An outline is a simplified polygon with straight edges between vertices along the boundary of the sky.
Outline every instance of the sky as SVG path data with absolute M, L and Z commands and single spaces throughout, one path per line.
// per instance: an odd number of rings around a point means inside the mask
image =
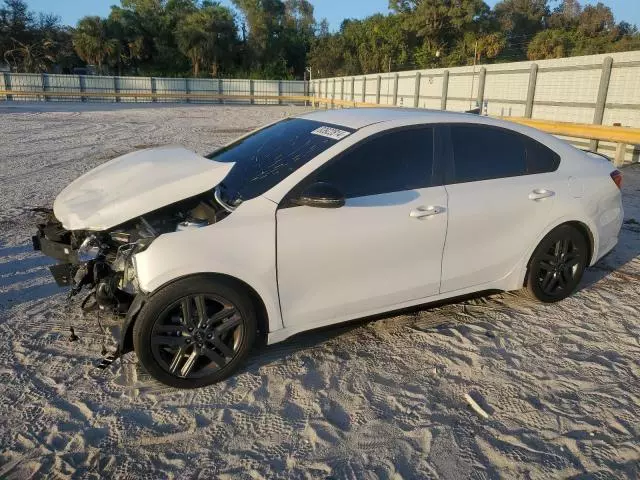
M 315 8 L 315 16 L 317 20 L 328 18 L 332 30 L 337 30 L 344 18 L 363 18 L 377 12 L 388 13 L 388 0 L 310 0 Z M 63 24 L 75 25 L 78 19 L 87 15 L 107 16 L 110 10 L 110 5 L 119 4 L 119 0 L 26 0 L 32 11 L 54 13 L 61 17 Z M 625 20 L 630 23 L 640 26 L 640 0 L 599 0 L 611 7 L 617 21 Z M 596 0 L 581 1 L 582 4 L 597 3 Z M 493 6 L 497 0 L 485 0 L 489 5 Z M 223 4 L 231 5 L 231 0 L 222 0 Z

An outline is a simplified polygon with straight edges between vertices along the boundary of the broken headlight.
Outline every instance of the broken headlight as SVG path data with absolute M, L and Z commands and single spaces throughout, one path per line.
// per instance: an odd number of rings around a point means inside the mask
M 102 248 L 100 242 L 95 235 L 88 235 L 84 240 L 78 249 L 77 252 L 78 261 L 81 263 L 85 263 L 96 259 L 100 255 Z

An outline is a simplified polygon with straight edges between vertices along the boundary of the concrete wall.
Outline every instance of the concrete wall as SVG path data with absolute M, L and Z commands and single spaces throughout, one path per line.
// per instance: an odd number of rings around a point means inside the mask
M 487 114 L 495 116 L 511 116 L 581 123 L 612 125 L 617 122 L 625 126 L 640 127 L 640 51 L 636 51 L 531 62 L 521 62 L 440 69 L 436 69 L 313 80 L 310 86 L 310 94 L 317 97 L 361 101 L 399 106 L 464 111 L 477 106 L 480 99 Z M 604 154 L 612 155 L 615 149 L 613 144 L 602 143 L 598 146 Z M 638 161 L 639 151 L 632 146 L 628 146 L 628 158 Z M 601 122 L 597 113 L 599 99 L 602 116 Z M 587 142 L 578 142 L 580 146 L 596 146 Z M 612 60 L 610 72 L 607 66 L 608 58 Z M 335 81 L 336 86 L 335 95 L 331 87 Z M 363 97 L 362 85 L 366 85 L 366 92 Z M 605 88 L 599 98 L 602 83 Z M 356 93 L 352 96 L 352 84 Z M 344 93 L 340 88 L 344 83 Z

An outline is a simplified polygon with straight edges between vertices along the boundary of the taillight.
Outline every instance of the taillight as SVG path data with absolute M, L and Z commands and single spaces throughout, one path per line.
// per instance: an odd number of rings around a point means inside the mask
M 618 188 L 621 189 L 622 185 L 623 177 L 622 173 L 618 170 L 614 170 L 610 175 L 612 179 Z

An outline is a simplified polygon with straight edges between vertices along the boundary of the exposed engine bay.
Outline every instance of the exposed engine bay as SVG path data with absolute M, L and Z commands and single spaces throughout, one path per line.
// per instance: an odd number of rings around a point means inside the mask
M 166 233 L 204 227 L 219 222 L 233 210 L 219 199 L 218 189 L 161 208 L 138 217 L 106 231 L 67 230 L 55 216 L 53 210 L 48 208 L 37 208 L 33 210 L 40 215 L 37 234 L 32 237 L 34 249 L 57 260 L 58 264 L 49 268 L 58 286 L 71 286 L 69 296 L 73 297 L 86 288 L 90 291 L 81 304 L 84 311 L 98 309 L 121 315 L 126 313 L 139 289 L 136 276 L 134 255 L 146 249 L 156 237 Z

